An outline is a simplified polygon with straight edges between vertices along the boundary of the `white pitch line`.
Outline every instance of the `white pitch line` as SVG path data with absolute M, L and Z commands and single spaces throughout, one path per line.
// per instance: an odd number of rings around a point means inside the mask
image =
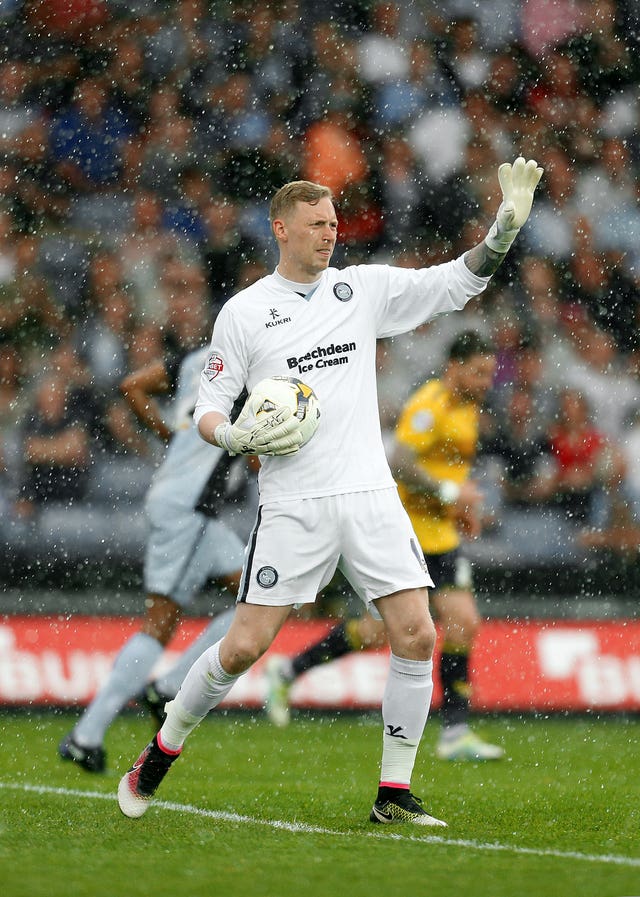
M 337 837 L 355 836 L 433 845 L 461 847 L 482 852 L 501 852 L 545 858 L 552 858 L 630 867 L 640 867 L 640 858 L 611 854 L 600 855 L 505 844 L 497 842 L 484 842 L 431 835 L 421 837 L 385 831 L 373 832 L 351 831 L 347 832 L 301 823 L 293 823 L 282 820 L 269 820 L 231 812 L 207 810 L 190 805 L 161 801 L 152 801 L 150 805 L 157 808 L 225 822 L 242 822 L 293 833 L 314 834 Z M 116 794 L 23 783 L 0 782 L 0 788 L 33 793 L 111 801 L 117 800 Z

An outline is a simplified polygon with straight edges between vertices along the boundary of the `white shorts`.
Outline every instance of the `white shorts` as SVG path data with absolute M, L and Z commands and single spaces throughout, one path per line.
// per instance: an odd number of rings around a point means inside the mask
M 433 586 L 416 535 L 394 487 L 387 489 L 271 503 L 261 506 L 249 541 L 238 598 L 238 602 L 274 606 L 283 606 L 313 603 L 321 589 L 326 586 L 338 567 L 365 604 L 403 589 Z
M 147 542 L 144 569 L 144 585 L 146 594 L 157 594 L 169 597 L 181 607 L 186 607 L 209 578 L 214 579 L 231 574 L 240 569 L 244 559 L 244 547 L 242 541 L 230 527 L 221 520 L 206 517 L 200 513 L 191 511 L 182 515 L 166 514 L 162 519 L 158 516 L 150 522 L 150 530 Z

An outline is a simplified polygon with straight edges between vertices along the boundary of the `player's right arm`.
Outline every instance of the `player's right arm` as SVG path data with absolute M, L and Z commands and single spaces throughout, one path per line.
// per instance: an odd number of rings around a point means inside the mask
M 203 439 L 213 445 L 221 447 L 231 455 L 243 454 L 248 455 L 288 455 L 297 452 L 302 439 L 299 422 L 287 407 L 277 409 L 256 420 L 251 407 L 250 396 L 233 424 L 223 413 L 213 411 L 205 412 L 198 421 L 198 429 Z
M 201 376 L 199 393 L 194 416 L 200 435 L 205 441 L 226 451 L 231 455 L 284 455 L 296 452 L 302 440 L 299 421 L 291 413 L 290 408 L 279 408 L 256 419 L 249 396 L 238 416 L 232 421 L 233 405 L 244 389 L 249 378 L 249 367 L 247 340 L 242 323 L 228 302 L 221 310 L 215 322 L 210 353 Z
M 169 442 L 172 434 L 171 428 L 164 421 L 158 402 L 154 399 L 156 395 L 166 394 L 170 391 L 171 385 L 164 361 L 158 360 L 127 375 L 120 383 L 120 390 L 127 403 L 139 421 L 165 443 Z
M 419 455 L 414 447 L 396 439 L 391 453 L 390 464 L 395 479 L 402 484 L 407 491 L 423 495 L 437 502 L 445 514 L 455 520 L 461 532 L 470 537 L 475 538 L 481 533 L 481 509 L 482 495 L 476 482 L 471 479 L 466 479 L 461 482 L 447 479 L 437 478 L 429 474 L 419 462 Z
M 409 492 L 429 499 L 439 505 L 443 513 L 454 518 L 465 532 L 471 535 L 478 535 L 480 493 L 475 482 L 467 478 L 450 478 L 434 475 L 421 460 L 426 457 L 441 438 L 439 421 L 447 412 L 446 405 L 442 404 L 441 388 L 436 380 L 427 383 L 408 400 L 399 417 L 389 464 L 395 479 Z
M 409 491 L 430 497 L 447 506 L 456 503 L 461 491 L 461 485 L 451 480 L 444 480 L 432 476 L 420 465 L 418 452 L 413 446 L 396 438 L 394 442 L 390 460 L 390 465 L 395 479 L 402 484 Z
M 397 424 L 393 446 L 390 458 L 390 464 L 394 478 L 405 487 L 408 492 L 416 493 L 436 500 L 443 504 L 451 504 L 458 498 L 459 486 L 452 481 L 443 481 L 431 475 L 424 465 L 420 464 L 420 456 L 425 457 L 436 443 L 438 438 L 438 418 L 441 412 L 437 403 L 433 397 L 433 392 L 437 387 L 436 382 L 426 384 L 412 395 L 403 408 Z M 428 392 L 430 396 L 429 401 L 424 400 Z

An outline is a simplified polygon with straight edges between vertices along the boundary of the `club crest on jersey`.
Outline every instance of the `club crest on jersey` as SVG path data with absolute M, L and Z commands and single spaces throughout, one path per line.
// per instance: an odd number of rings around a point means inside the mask
M 425 433 L 433 428 L 435 421 L 433 413 L 427 409 L 416 411 L 412 417 L 411 422 L 412 429 L 417 433 Z
M 276 585 L 278 578 L 278 574 L 276 570 L 273 566 L 263 566 L 258 571 L 256 577 L 257 582 L 262 588 L 269 589 Z
M 335 296 L 342 302 L 346 302 L 350 300 L 353 295 L 353 291 L 350 285 L 344 282 L 339 282 L 334 285 L 333 290 Z
M 205 374 L 210 382 L 214 379 L 223 371 L 224 365 L 222 358 L 216 354 L 211 354 L 208 359 L 205 369 Z

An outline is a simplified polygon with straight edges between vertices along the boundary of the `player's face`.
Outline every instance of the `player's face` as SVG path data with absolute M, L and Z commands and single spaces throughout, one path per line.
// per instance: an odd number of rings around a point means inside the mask
M 303 282 L 313 282 L 328 266 L 335 247 L 337 236 L 337 219 L 333 203 L 326 197 L 313 204 L 299 202 L 281 219 L 274 221 L 274 231 L 279 243 L 280 253 L 279 270 L 282 276 L 294 281 Z
M 465 361 L 459 363 L 457 380 L 458 392 L 466 401 L 482 402 L 492 385 L 497 361 L 493 355 L 474 355 Z

